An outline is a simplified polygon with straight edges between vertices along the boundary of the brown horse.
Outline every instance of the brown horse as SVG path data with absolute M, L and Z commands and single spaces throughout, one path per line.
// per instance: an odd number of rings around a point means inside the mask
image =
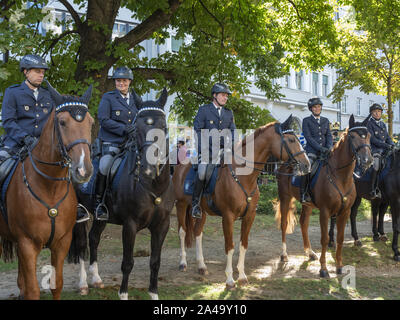
M 313 208 L 318 208 L 320 212 L 321 241 L 322 249 L 320 260 L 321 267 L 320 272 L 320 277 L 329 277 L 325 256 L 329 240 L 328 233 L 328 222 L 331 216 L 336 215 L 337 223 L 337 236 L 336 259 L 337 274 L 342 274 L 342 249 L 345 224 L 349 217 L 351 208 L 356 196 L 356 191 L 353 179 L 353 173 L 356 162 L 364 171 L 372 164 L 372 157 L 369 143 L 370 135 L 366 128 L 366 122 L 368 118 L 362 123 L 355 123 L 353 114 L 350 118 L 349 127 L 342 135 L 340 139 L 335 145 L 329 157 L 324 163 L 313 189 L 313 202 L 303 204 L 300 219 L 305 254 L 312 260 L 316 260 L 317 256 L 312 250 L 308 235 L 309 218 Z M 283 168 L 278 171 L 278 189 L 280 202 L 277 207 L 276 214 L 276 219 L 282 231 L 282 250 L 281 261 L 288 261 L 286 249 L 286 233 L 292 233 L 296 220 L 294 215 L 296 207 L 293 202 L 300 197 L 299 188 L 295 187 L 291 183 L 290 169 Z
M 237 267 L 239 272 L 238 284 L 244 284 L 248 282 L 244 270 L 245 253 L 248 247 L 248 237 L 256 212 L 256 208 L 259 197 L 259 193 L 257 185 L 257 177 L 262 170 L 268 157 L 272 155 L 289 165 L 294 167 L 299 174 L 304 174 L 308 172 L 310 163 L 299 141 L 292 130 L 288 130 L 292 119 L 290 116 L 283 124 L 271 123 L 259 128 L 251 135 L 236 146 L 232 165 L 223 164 L 220 169 L 218 179 L 211 199 L 219 209 L 222 222 L 225 241 L 225 251 L 227 256 L 226 273 L 227 277 L 226 284 L 227 289 L 234 288 L 235 284 L 233 279 L 232 258 L 234 252 L 233 233 L 233 225 L 236 219 L 242 218 L 239 262 Z M 201 202 L 203 214 L 201 219 L 194 219 L 189 212 L 191 207 L 191 197 L 184 194 L 183 186 L 186 175 L 192 164 L 186 165 L 181 164 L 176 167 L 173 177 L 173 182 L 175 194 L 177 200 L 176 205 L 178 220 L 178 228 L 181 241 L 181 259 L 179 269 L 185 271 L 187 266 L 185 246 L 190 247 L 195 236 L 196 240 L 196 253 L 199 274 L 208 274 L 202 252 L 202 232 L 206 219 L 205 212 L 211 215 L 217 215 L 208 205 L 204 196 Z M 249 160 L 252 155 L 246 152 L 244 159 L 239 152 L 240 146 L 244 148 L 249 142 L 254 143 L 254 161 Z M 238 169 L 246 167 L 251 170 L 249 174 L 240 174 Z
M 52 110 L 36 145 L 28 147 L 27 156 L 19 162 L 11 180 L 6 195 L 6 220 L 3 215 L 4 211 L 0 216 L 0 234 L 3 246 L 3 258 L 13 259 L 13 247 L 17 247 L 18 263 L 18 286 L 20 290 L 20 297 L 27 299 L 40 299 L 40 291 L 36 274 L 37 256 L 44 247 L 48 247 L 51 251 L 51 257 L 52 271 L 50 285 L 54 299 L 60 299 L 63 282 L 63 264 L 69 248 L 72 236 L 72 230 L 76 221 L 77 201 L 70 177 L 77 183 L 82 183 L 88 181 L 92 173 L 92 167 L 89 148 L 91 139 L 91 131 L 93 119 L 87 111 L 87 107 L 91 94 L 91 86 L 81 98 L 76 97 L 62 96 L 49 85 L 49 88 L 57 107 Z

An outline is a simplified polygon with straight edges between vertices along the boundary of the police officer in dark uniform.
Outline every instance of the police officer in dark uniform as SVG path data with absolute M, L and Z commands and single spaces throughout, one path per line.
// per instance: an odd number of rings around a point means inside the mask
M 135 104 L 133 95 L 128 91 L 133 79 L 133 72 L 127 67 L 120 67 L 115 70 L 112 77 L 115 81 L 116 90 L 104 94 L 100 102 L 98 110 L 98 117 L 100 125 L 99 138 L 102 143 L 102 156 L 100 160 L 99 171 L 96 178 L 96 218 L 99 220 L 108 220 L 108 210 L 102 200 L 106 185 L 106 180 L 108 172 L 112 164 L 112 160 L 114 156 L 121 152 L 121 144 L 126 141 L 127 136 L 134 133 L 134 127 L 132 123 L 138 111 Z
M 370 141 L 371 149 L 373 156 L 374 160 L 373 165 L 373 169 L 371 179 L 371 184 L 372 190 L 370 194 L 371 198 L 380 198 L 381 194 L 378 185 L 377 177 L 381 164 L 381 160 L 382 154 L 389 151 L 394 147 L 394 143 L 389 135 L 385 123 L 381 120 L 383 109 L 381 105 L 375 102 L 369 109 L 371 116 L 367 124 L 367 128 L 371 135 Z
M 302 128 L 304 136 L 307 142 L 305 149 L 311 164 L 319 157 L 327 157 L 333 145 L 333 141 L 328 118 L 322 117 L 321 112 L 323 104 L 320 98 L 314 97 L 308 100 L 308 108 L 313 114 L 303 119 Z M 300 190 L 300 202 L 307 202 L 311 201 L 311 197 L 307 192 L 307 186 L 309 178 L 309 174 L 304 176 L 302 176 Z
M 49 91 L 41 86 L 44 79 L 45 71 L 50 69 L 44 59 L 37 55 L 29 54 L 23 57 L 20 62 L 20 71 L 24 73 L 25 77 L 25 81 L 20 84 L 12 86 L 6 89 L 2 105 L 2 123 L 5 130 L 4 145 L 0 152 L 0 159 L 5 159 L 16 153 L 22 146 L 27 145 L 29 146 L 35 143 L 40 136 L 43 128 L 54 106 L 54 103 L 50 95 Z
M 200 107 L 194 121 L 194 129 L 196 133 L 197 148 L 199 164 L 194 187 L 192 199 L 192 216 L 196 218 L 201 218 L 202 214 L 200 206 L 201 197 L 205 182 L 207 166 L 216 165 L 218 153 L 220 149 L 228 148 L 233 149 L 234 131 L 236 128 L 234 122 L 233 112 L 224 107 L 231 92 L 226 84 L 220 83 L 215 83 L 211 91 L 212 99 L 212 103 L 204 105 Z M 208 141 L 202 141 L 201 137 L 203 129 L 210 134 Z M 213 146 L 213 140 L 218 141 L 212 138 L 212 134 L 218 133 L 219 140 L 219 145 Z M 202 153 L 202 143 L 208 143 L 208 156 Z M 230 142 L 225 146 L 225 140 Z M 203 149 L 207 149 L 207 146 L 203 146 Z

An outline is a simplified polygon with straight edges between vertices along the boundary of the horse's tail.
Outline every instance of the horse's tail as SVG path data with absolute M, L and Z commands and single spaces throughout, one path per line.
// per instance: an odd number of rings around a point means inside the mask
M 72 239 L 68 254 L 68 263 L 78 264 L 80 259 L 87 260 L 88 255 L 87 236 L 88 221 L 84 222 L 76 223 L 73 229 Z
M 191 209 L 191 205 L 188 205 L 186 209 L 186 213 L 185 224 L 186 228 L 185 243 L 186 248 L 191 248 L 194 240 L 194 220 L 191 215 L 190 213 Z
M 0 255 L 2 255 L 4 263 L 12 262 L 14 260 L 15 254 L 15 243 L 11 241 L 4 238 L 1 238 L 1 242 Z
M 286 211 L 282 212 L 282 208 L 281 201 L 278 201 L 274 203 L 275 216 L 275 220 L 277 224 L 277 228 L 281 230 L 281 226 L 286 223 L 286 229 L 285 234 L 289 234 L 293 233 L 297 220 L 295 215 L 296 211 L 296 207 L 295 203 L 296 199 L 292 197 L 289 202 L 288 208 Z

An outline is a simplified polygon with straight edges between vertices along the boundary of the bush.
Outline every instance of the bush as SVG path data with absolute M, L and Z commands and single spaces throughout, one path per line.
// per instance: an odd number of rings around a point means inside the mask
M 278 187 L 276 182 L 269 182 L 268 184 L 264 185 L 259 185 L 260 197 L 257 207 L 257 213 L 260 214 L 268 214 L 275 215 L 274 206 L 274 205 L 278 200 Z

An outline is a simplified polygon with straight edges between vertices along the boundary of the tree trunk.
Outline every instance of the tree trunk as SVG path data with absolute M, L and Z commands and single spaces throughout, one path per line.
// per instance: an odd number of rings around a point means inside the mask
M 388 110 L 387 108 L 388 116 L 388 132 L 391 137 L 392 137 L 393 133 L 393 113 L 392 98 L 392 94 L 391 77 L 389 77 L 387 85 L 387 94 Z

